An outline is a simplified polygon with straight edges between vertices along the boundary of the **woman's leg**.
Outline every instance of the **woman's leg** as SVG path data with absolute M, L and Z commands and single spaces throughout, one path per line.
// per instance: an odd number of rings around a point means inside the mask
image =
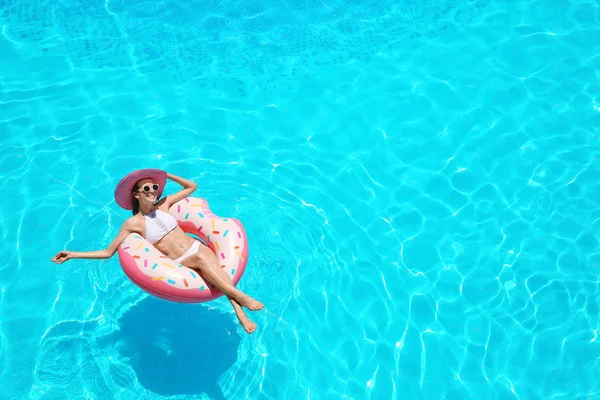
M 204 278 L 225 294 L 228 298 L 249 309 L 255 311 L 262 309 L 264 305 L 236 288 L 227 274 L 220 267 L 217 258 L 210 248 L 204 245 L 201 245 L 198 252 L 184 259 L 181 264 L 187 267 L 198 269 L 202 274 Z
M 256 329 L 256 325 L 246 314 L 243 310 L 241 306 L 235 300 L 228 296 L 227 297 L 232 305 L 235 311 L 236 316 L 244 329 L 249 334 L 253 333 Z
M 239 303 L 234 299 L 230 296 L 226 296 L 234 309 L 237 318 L 240 323 L 246 332 L 250 334 L 256 330 L 256 325 L 247 315 L 244 311 Z M 215 262 L 219 263 L 218 260 L 212 251 L 205 245 L 201 244 L 205 251 L 208 258 L 215 257 Z M 233 285 L 231 278 L 222 268 L 218 268 L 219 273 L 229 282 Z

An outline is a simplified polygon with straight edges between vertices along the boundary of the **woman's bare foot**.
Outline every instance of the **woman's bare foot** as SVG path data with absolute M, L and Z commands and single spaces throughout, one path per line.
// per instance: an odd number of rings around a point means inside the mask
M 253 311 L 257 311 L 261 310 L 264 306 L 263 304 L 256 300 L 245 294 L 241 294 L 237 300 L 240 305 L 249 309 Z
M 234 309 L 237 317 L 240 323 L 244 329 L 248 334 L 252 334 L 256 329 L 256 324 L 248 318 L 246 314 L 238 302 L 231 297 L 228 298 Z
M 256 329 L 256 324 L 251 320 L 250 320 L 244 312 L 240 310 L 241 312 L 236 311 L 236 315 L 240 323 L 244 329 L 248 334 L 252 334 Z

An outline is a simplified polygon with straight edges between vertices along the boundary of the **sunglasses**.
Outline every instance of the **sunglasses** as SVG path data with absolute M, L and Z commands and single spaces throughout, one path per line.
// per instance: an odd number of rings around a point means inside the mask
M 149 193 L 151 190 L 158 191 L 160 186 L 158 184 L 154 184 L 152 185 L 146 184 L 141 188 L 135 192 L 142 193 L 140 192 Z

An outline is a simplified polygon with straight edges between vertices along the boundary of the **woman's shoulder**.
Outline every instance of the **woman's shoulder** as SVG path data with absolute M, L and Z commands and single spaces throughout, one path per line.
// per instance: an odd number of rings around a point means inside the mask
M 170 206 L 170 205 L 167 201 L 168 196 L 165 196 L 158 200 L 155 204 L 156 209 L 163 211 L 167 211 L 167 213 Z
M 141 214 L 137 214 L 126 219 L 122 226 L 123 229 L 133 231 L 138 230 L 141 224 L 142 220 L 139 216 Z

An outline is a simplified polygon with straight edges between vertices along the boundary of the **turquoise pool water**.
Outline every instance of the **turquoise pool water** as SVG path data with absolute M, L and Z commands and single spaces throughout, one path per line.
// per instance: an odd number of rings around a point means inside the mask
M 600 4 L 596 1 L 407 0 L 370 3 L 337 0 L 297 1 L 36 1 L 0 1 L 0 233 L 0 399 L 14 399 L 600 399 L 599 240 L 600 228 Z M 116 258 L 104 261 L 74 260 L 59 266 L 48 261 L 60 249 L 83 251 L 105 248 L 128 215 L 115 204 L 111 195 L 119 179 L 130 170 L 153 166 L 195 180 L 217 215 L 237 217 L 246 225 L 250 248 L 249 266 L 239 286 L 265 303 L 267 311 L 251 315 L 260 327 L 252 337 L 244 334 L 224 299 L 202 305 L 180 305 L 148 297 L 125 278 Z

